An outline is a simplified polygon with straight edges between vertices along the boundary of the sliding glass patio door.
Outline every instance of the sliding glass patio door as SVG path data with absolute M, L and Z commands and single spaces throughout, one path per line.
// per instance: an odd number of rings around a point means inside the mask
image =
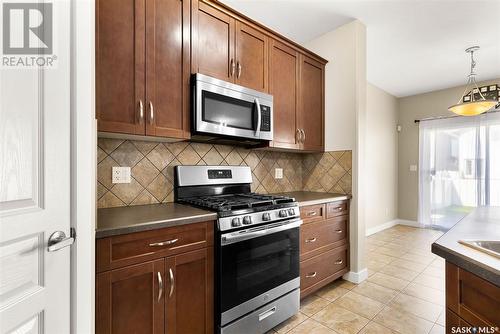
M 419 222 L 424 225 L 446 230 L 450 228 L 468 213 L 478 206 L 489 205 L 500 205 L 500 114 L 494 113 L 475 117 L 458 117 L 445 119 L 422 121 L 419 125 L 420 129 L 419 148 Z

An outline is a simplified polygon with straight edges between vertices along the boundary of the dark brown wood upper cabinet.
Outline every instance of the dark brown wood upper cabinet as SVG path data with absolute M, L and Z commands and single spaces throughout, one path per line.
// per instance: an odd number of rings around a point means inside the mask
M 233 82 L 236 69 L 234 40 L 235 30 L 235 20 L 230 16 L 211 6 L 211 4 L 202 1 L 192 0 L 193 7 L 192 40 L 193 53 L 192 62 L 192 72 L 205 74 L 223 80 Z
M 165 258 L 132 266 L 101 273 L 97 275 L 96 284 L 96 333 L 114 333 L 161 334 L 165 332 L 165 300 L 164 296 L 165 284 L 164 280 L 160 281 L 158 277 L 165 277 Z
M 299 149 L 297 117 L 299 68 L 299 53 L 295 50 L 273 39 L 270 44 L 269 85 L 269 91 L 273 96 L 274 117 L 273 136 L 273 142 L 269 145 L 275 148 L 294 149 Z
M 96 72 L 97 88 L 97 109 L 98 131 L 139 135 L 159 136 L 184 139 L 189 137 L 189 86 L 190 64 L 190 0 L 97 0 L 96 52 L 97 56 Z
M 145 0 L 96 0 L 96 115 L 99 131 L 111 132 L 141 135 L 145 135 L 145 127 L 140 118 L 140 104 L 144 105 L 145 85 L 145 23 L 146 17 Z
M 268 36 L 237 20 L 236 25 L 236 59 L 235 82 L 240 85 L 257 90 L 267 92 L 268 90 Z
M 189 138 L 189 115 L 190 39 L 190 0 L 147 0 L 146 5 L 146 98 L 147 104 L 146 135 L 179 138 Z
M 300 64 L 300 71 L 299 88 L 300 94 L 299 98 L 300 102 L 299 106 L 299 127 L 302 131 L 301 146 L 304 151 L 324 151 L 324 78 L 325 66 L 318 61 L 302 54 Z

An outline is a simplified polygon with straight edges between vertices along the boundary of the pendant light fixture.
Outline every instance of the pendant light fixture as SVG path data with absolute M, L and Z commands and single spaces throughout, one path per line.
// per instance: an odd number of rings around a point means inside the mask
M 474 59 L 474 52 L 478 50 L 480 46 L 471 46 L 464 51 L 471 54 L 471 68 L 470 73 L 468 76 L 467 84 L 463 93 L 459 101 L 454 105 L 449 107 L 448 109 L 456 114 L 463 116 L 473 116 L 481 114 L 489 110 L 495 106 L 498 102 L 494 100 L 487 100 L 480 91 L 477 85 L 475 77 L 476 77 L 475 69 L 476 63 Z M 471 98 L 469 102 L 464 102 L 464 96 L 470 91 Z M 479 99 L 475 100 L 475 90 L 479 95 Z

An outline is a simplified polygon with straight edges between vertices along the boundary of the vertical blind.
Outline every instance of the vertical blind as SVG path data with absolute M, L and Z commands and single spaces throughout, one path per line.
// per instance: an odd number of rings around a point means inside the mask
M 448 229 L 462 218 L 475 207 L 485 205 L 500 206 L 500 113 L 492 113 L 474 117 L 460 117 L 422 121 L 419 125 L 419 223 L 425 225 L 431 225 L 443 229 Z

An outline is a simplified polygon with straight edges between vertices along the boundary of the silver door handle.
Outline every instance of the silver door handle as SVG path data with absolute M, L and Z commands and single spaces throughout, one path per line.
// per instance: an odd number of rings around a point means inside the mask
M 174 293 L 175 281 L 173 272 L 171 268 L 169 268 L 169 273 L 171 285 L 170 286 L 169 297 L 172 297 L 173 291 Z
M 308 243 L 312 243 L 316 242 L 317 238 L 315 236 L 314 238 L 306 239 L 305 242 Z
M 301 134 L 300 129 L 297 129 L 296 132 L 296 140 L 298 144 L 300 144 L 301 136 Z
M 57 251 L 63 248 L 70 246 L 74 243 L 76 237 L 73 228 L 71 228 L 70 231 L 70 237 L 66 237 L 66 234 L 62 231 L 57 231 L 51 234 L 48 240 L 48 251 L 51 252 Z
M 340 230 L 336 230 L 334 231 L 338 234 L 340 234 L 344 231 Z
M 317 273 L 318 272 L 312 272 L 314 273 L 310 273 L 306 275 L 306 278 L 312 278 L 316 277 Z
M 339 265 L 343 263 L 343 260 L 338 260 L 334 262 L 334 264 Z
M 154 121 L 154 111 L 153 104 L 150 100 L 149 102 L 150 116 L 150 124 L 153 125 Z
M 171 245 L 177 242 L 179 240 L 177 239 L 171 239 L 173 240 L 169 240 L 155 243 L 150 243 L 149 246 L 152 247 L 159 247 L 169 245 Z
M 157 301 L 159 302 L 161 299 L 163 292 L 163 281 L 160 272 L 157 272 L 158 281 L 159 285 L 159 289 Z
M 270 316 L 276 312 L 277 308 L 276 306 L 273 307 L 259 314 L 258 319 L 260 321 L 264 320 L 265 319 Z
M 232 77 L 234 75 L 235 69 L 235 64 L 233 59 L 231 59 L 230 62 L 230 76 Z
M 260 106 L 260 103 L 258 98 L 255 98 L 255 101 L 257 109 L 257 125 L 255 133 L 255 135 L 257 138 L 260 134 L 260 130 L 262 119 L 262 114 Z
M 304 129 L 301 129 L 303 136 L 302 144 L 303 143 L 305 143 L 306 138 L 306 134 Z
M 142 124 L 144 120 L 144 105 L 142 100 L 139 100 L 139 124 Z
M 237 63 L 237 78 L 240 78 L 242 69 L 242 67 L 239 61 Z

